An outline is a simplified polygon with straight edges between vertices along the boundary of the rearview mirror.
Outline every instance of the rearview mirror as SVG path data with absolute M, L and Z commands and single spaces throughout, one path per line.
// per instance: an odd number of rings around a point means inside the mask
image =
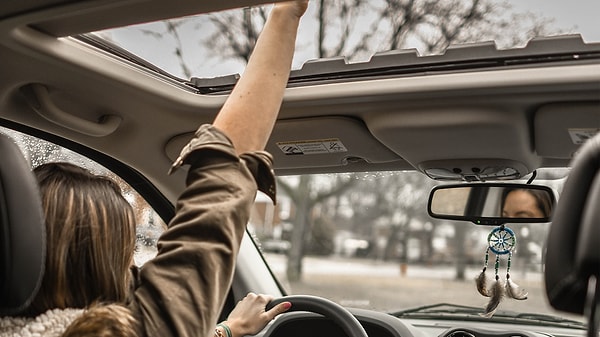
M 506 223 L 530 223 L 549 222 L 555 205 L 555 197 L 551 188 L 545 186 L 521 184 L 487 183 L 476 183 L 472 184 L 439 185 L 433 188 L 430 194 L 428 205 L 428 212 L 433 218 L 470 221 L 476 224 L 487 225 L 498 225 Z

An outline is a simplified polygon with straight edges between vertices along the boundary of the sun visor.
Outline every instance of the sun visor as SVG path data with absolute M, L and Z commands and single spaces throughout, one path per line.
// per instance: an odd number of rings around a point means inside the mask
M 288 169 L 343 166 L 354 162 L 377 163 L 385 163 L 399 161 L 404 162 L 403 159 L 380 143 L 369 131 L 361 121 L 352 118 L 340 117 L 325 117 L 321 118 L 307 118 L 283 120 L 278 120 L 266 148 L 273 156 L 276 169 Z M 167 144 L 165 150 L 170 160 L 175 160 L 182 148 L 193 136 L 192 132 L 173 137 Z
M 365 124 L 356 119 L 343 117 L 325 117 L 321 118 L 307 118 L 284 120 L 278 120 L 266 149 L 274 156 L 277 168 L 284 169 L 293 168 L 343 166 L 352 161 L 363 161 L 369 163 L 382 163 L 401 160 L 399 156 L 382 145 L 369 131 Z
M 589 103 L 559 103 L 542 106 L 536 113 L 534 122 L 535 134 L 535 141 L 538 154 L 544 157 L 566 159 L 572 158 L 575 153 L 586 140 L 592 138 L 595 134 L 600 133 L 600 102 L 591 102 Z
M 488 109 L 461 108 L 457 107 L 449 108 L 444 107 L 419 111 L 409 111 L 368 117 L 367 123 L 373 135 L 389 148 L 403 157 L 414 166 L 435 179 L 446 180 L 483 180 L 512 179 L 524 176 L 534 170 L 541 161 L 534 151 L 528 121 L 524 114 L 514 111 L 504 111 Z

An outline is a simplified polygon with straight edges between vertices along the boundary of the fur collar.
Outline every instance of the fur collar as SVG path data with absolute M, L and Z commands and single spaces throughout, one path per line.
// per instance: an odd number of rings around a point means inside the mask
M 34 318 L 14 317 L 4 317 L 0 318 L 0 337 L 60 337 L 66 329 L 74 320 L 82 315 L 84 311 L 83 309 L 52 309 Z

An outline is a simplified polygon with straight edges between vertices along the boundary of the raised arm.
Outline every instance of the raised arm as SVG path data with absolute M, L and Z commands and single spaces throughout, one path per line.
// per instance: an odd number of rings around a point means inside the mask
M 238 154 L 246 152 L 264 149 L 271 132 L 279 111 L 290 72 L 299 22 L 307 7 L 309 1 L 278 2 L 273 8 L 259 37 L 246 69 L 214 121 L 213 125 L 222 131 L 231 139 Z

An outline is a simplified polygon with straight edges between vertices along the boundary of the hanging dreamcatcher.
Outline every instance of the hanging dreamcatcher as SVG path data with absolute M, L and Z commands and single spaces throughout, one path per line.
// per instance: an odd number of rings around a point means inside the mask
M 516 245 L 516 237 L 514 231 L 504 225 L 492 229 L 487 238 L 488 244 L 485 253 L 485 260 L 483 269 L 476 280 L 477 289 L 482 296 L 491 297 L 482 316 L 487 317 L 491 317 L 496 310 L 500 302 L 505 295 L 510 298 L 519 300 L 523 300 L 527 298 L 527 292 L 519 288 L 519 286 L 510 279 L 510 272 L 512 253 Z M 488 288 L 487 283 L 486 272 L 488 264 L 490 250 L 495 256 L 495 261 L 494 266 L 495 272 L 493 284 Z M 500 257 L 507 255 L 506 270 L 506 280 L 502 281 L 499 275 L 500 261 Z

